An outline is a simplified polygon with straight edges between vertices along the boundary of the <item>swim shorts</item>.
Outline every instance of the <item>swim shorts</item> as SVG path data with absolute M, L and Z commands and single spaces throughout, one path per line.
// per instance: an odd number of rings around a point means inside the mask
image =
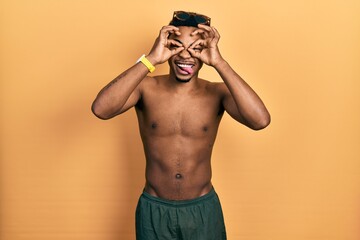
M 226 240 L 226 233 L 223 215 L 221 205 L 218 196 L 213 188 L 210 192 L 196 199 L 176 201 L 166 200 L 152 196 L 144 191 L 140 197 L 136 211 L 136 239 L 139 240 Z

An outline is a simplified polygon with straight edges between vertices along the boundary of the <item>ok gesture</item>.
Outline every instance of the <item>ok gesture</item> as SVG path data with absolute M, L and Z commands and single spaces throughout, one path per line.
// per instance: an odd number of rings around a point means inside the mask
M 199 24 L 198 27 L 191 35 L 199 34 L 202 37 L 197 40 L 190 46 L 188 50 L 192 56 L 199 59 L 207 65 L 214 66 L 218 63 L 223 60 L 221 55 L 219 51 L 218 44 L 220 36 L 217 30 L 213 27 L 205 25 Z
M 180 43 L 172 39 L 169 39 L 169 35 L 172 34 L 179 35 L 181 34 L 178 28 L 174 26 L 168 25 L 169 26 L 164 26 L 160 31 L 159 35 L 156 40 L 148 56 L 149 58 L 153 60 L 154 65 L 163 63 L 168 60 L 172 56 L 177 54 L 183 50 L 185 48 Z

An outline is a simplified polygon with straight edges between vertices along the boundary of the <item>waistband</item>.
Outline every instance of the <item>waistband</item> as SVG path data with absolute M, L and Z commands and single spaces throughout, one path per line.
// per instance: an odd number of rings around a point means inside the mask
M 169 200 L 160 198 L 153 196 L 148 193 L 144 191 L 143 192 L 141 196 L 142 197 L 150 201 L 158 203 L 164 205 L 175 207 L 189 206 L 197 204 L 201 202 L 202 202 L 213 199 L 215 197 L 217 197 L 217 195 L 214 189 L 215 188 L 212 188 L 209 193 L 206 194 L 197 198 L 188 200 Z

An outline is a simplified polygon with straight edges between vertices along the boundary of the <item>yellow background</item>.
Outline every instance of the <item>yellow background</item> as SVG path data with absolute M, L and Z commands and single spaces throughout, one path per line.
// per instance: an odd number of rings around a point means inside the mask
M 226 115 L 221 123 L 213 157 L 213 182 L 222 201 L 229 239 L 254 240 L 360 240 L 360 17 L 360 0 L 235 1 L 177 1 L 154 0 L 150 1 L 71 0 L 0 0 L 1 35 L 0 64 L 0 110 L 1 143 L 0 240 L 134 240 L 134 210 L 144 183 L 144 158 L 134 110 L 109 121 L 98 120 L 91 113 L 90 106 L 99 89 L 132 64 L 144 53 L 148 53 L 160 28 L 168 23 L 174 10 L 196 11 L 211 16 L 213 25 L 218 28 L 222 37 L 219 44 L 222 54 L 234 68 L 261 96 L 272 115 L 272 123 L 267 129 L 257 132 L 245 128 Z M 221 80 L 213 69 L 204 66 L 200 76 L 215 81 Z M 159 74 L 168 72 L 166 63 L 154 73 Z

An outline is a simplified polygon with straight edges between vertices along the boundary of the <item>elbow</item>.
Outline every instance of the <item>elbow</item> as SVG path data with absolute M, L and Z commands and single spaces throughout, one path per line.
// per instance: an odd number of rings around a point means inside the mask
M 98 102 L 94 101 L 91 107 L 91 110 L 94 115 L 98 118 L 102 120 L 107 120 L 111 118 L 111 117 L 106 114 L 97 103 Z
M 256 131 L 261 130 L 265 128 L 269 125 L 271 121 L 271 117 L 269 113 L 267 113 L 262 116 L 261 117 L 256 123 L 251 126 L 251 129 L 256 130 Z

